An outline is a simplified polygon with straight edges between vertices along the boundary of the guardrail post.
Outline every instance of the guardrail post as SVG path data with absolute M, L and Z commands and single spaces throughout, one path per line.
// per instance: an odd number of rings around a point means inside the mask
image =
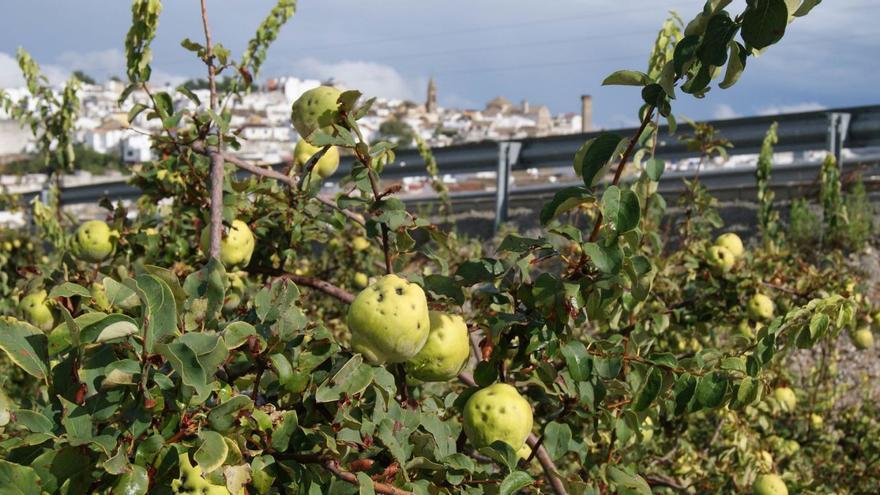
M 847 136 L 851 115 L 850 113 L 831 112 L 828 115 L 829 122 L 827 140 L 828 151 L 834 155 L 838 168 L 842 173 L 842 149 Z
M 496 208 L 494 224 L 494 231 L 497 232 L 501 224 L 508 220 L 508 209 L 511 169 L 518 161 L 522 144 L 519 142 L 498 142 L 498 165 L 496 177 Z

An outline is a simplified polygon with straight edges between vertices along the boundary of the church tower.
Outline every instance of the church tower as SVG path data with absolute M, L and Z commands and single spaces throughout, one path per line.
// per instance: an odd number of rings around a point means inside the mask
M 432 76 L 429 81 L 428 85 L 427 94 L 427 99 L 425 105 L 425 109 L 427 113 L 432 114 L 436 112 L 437 108 L 437 90 L 435 81 Z

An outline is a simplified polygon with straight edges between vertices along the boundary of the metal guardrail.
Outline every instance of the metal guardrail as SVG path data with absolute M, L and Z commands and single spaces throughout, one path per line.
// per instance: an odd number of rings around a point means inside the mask
M 520 195 L 527 192 L 559 190 L 565 184 L 551 184 L 511 190 L 509 178 L 514 171 L 566 167 L 571 165 L 574 154 L 584 141 L 605 132 L 614 132 L 625 137 L 635 134 L 635 128 L 498 142 L 492 141 L 436 148 L 433 152 L 442 174 L 458 175 L 482 172 L 496 172 L 496 191 L 462 192 L 450 195 L 453 202 L 468 198 L 495 197 L 496 226 L 507 219 L 508 200 L 511 194 Z M 829 110 L 713 121 L 708 122 L 734 144 L 731 155 L 758 153 L 766 131 L 772 122 L 778 122 L 778 144 L 774 147 L 777 152 L 800 152 L 826 150 L 834 152 L 839 158 L 843 148 L 856 149 L 880 146 L 880 104 Z M 115 199 L 136 199 L 141 192 L 124 180 L 109 182 L 63 188 L 61 198 L 63 204 L 93 203 L 106 196 Z M 712 169 L 701 172 L 701 180 L 710 190 L 747 188 L 754 183 L 753 169 Z M 404 149 L 397 152 L 397 161 L 383 169 L 383 178 L 392 179 L 425 175 L 423 160 L 415 149 Z M 773 184 L 782 184 L 814 179 L 818 170 L 816 163 L 774 167 Z M 697 153 L 689 150 L 673 136 L 669 136 L 667 126 L 661 126 L 661 139 L 656 149 L 658 157 L 671 161 L 695 157 Z M 683 174 L 666 173 L 659 186 L 660 193 L 671 194 L 679 188 Z M 339 168 L 330 180 L 340 180 L 350 172 L 353 158 L 344 156 Z M 407 203 L 422 204 L 432 201 L 427 198 L 408 198 Z M 22 194 L 27 200 L 39 194 L 40 190 Z

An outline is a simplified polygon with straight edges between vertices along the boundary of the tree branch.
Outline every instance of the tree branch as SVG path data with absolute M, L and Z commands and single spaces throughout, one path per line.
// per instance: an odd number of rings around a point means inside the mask
M 222 132 L 219 125 L 215 124 L 217 129 L 216 134 L 217 139 L 216 152 L 211 155 L 211 205 L 210 216 L 211 220 L 210 233 L 210 257 L 219 259 L 222 234 L 222 209 L 223 197 L 224 163 L 222 152 Z M 201 0 L 201 16 L 206 41 L 204 61 L 207 65 L 210 90 L 210 109 L 216 113 L 217 103 L 216 70 L 214 65 L 212 43 L 207 14 L 206 0 Z
M 539 438 L 533 433 L 529 435 L 526 442 L 531 448 L 536 450 L 536 456 L 544 471 L 547 479 L 551 487 L 556 495 L 567 495 L 567 491 L 561 479 L 558 475 L 558 471 L 552 459 L 546 449 L 539 442 Z M 471 375 L 465 372 L 463 372 L 458 375 L 461 381 L 470 386 L 476 386 L 476 383 Z
M 650 121 L 651 121 L 655 108 L 654 106 L 649 106 L 646 110 L 640 126 L 636 133 L 631 137 L 628 145 L 619 162 L 613 178 L 612 185 L 618 185 L 627 162 L 628 162 L 636 144 Z M 594 227 L 588 242 L 594 242 L 598 237 L 601 227 L 603 219 L 601 211 L 599 210 Z
M 355 300 L 355 295 L 326 281 L 313 277 L 302 276 L 289 273 L 285 273 L 277 276 L 278 279 L 290 280 L 299 285 L 307 286 L 325 293 L 326 294 L 336 298 L 347 304 L 351 304 Z

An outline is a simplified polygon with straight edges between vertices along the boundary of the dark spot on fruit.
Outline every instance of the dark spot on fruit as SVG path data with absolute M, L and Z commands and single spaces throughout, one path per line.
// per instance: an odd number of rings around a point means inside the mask
M 403 287 L 399 287 L 395 289 L 396 294 L 399 295 L 403 295 L 404 293 L 404 289 Z
M 382 302 L 384 299 L 384 294 L 380 293 L 377 298 L 378 302 Z

